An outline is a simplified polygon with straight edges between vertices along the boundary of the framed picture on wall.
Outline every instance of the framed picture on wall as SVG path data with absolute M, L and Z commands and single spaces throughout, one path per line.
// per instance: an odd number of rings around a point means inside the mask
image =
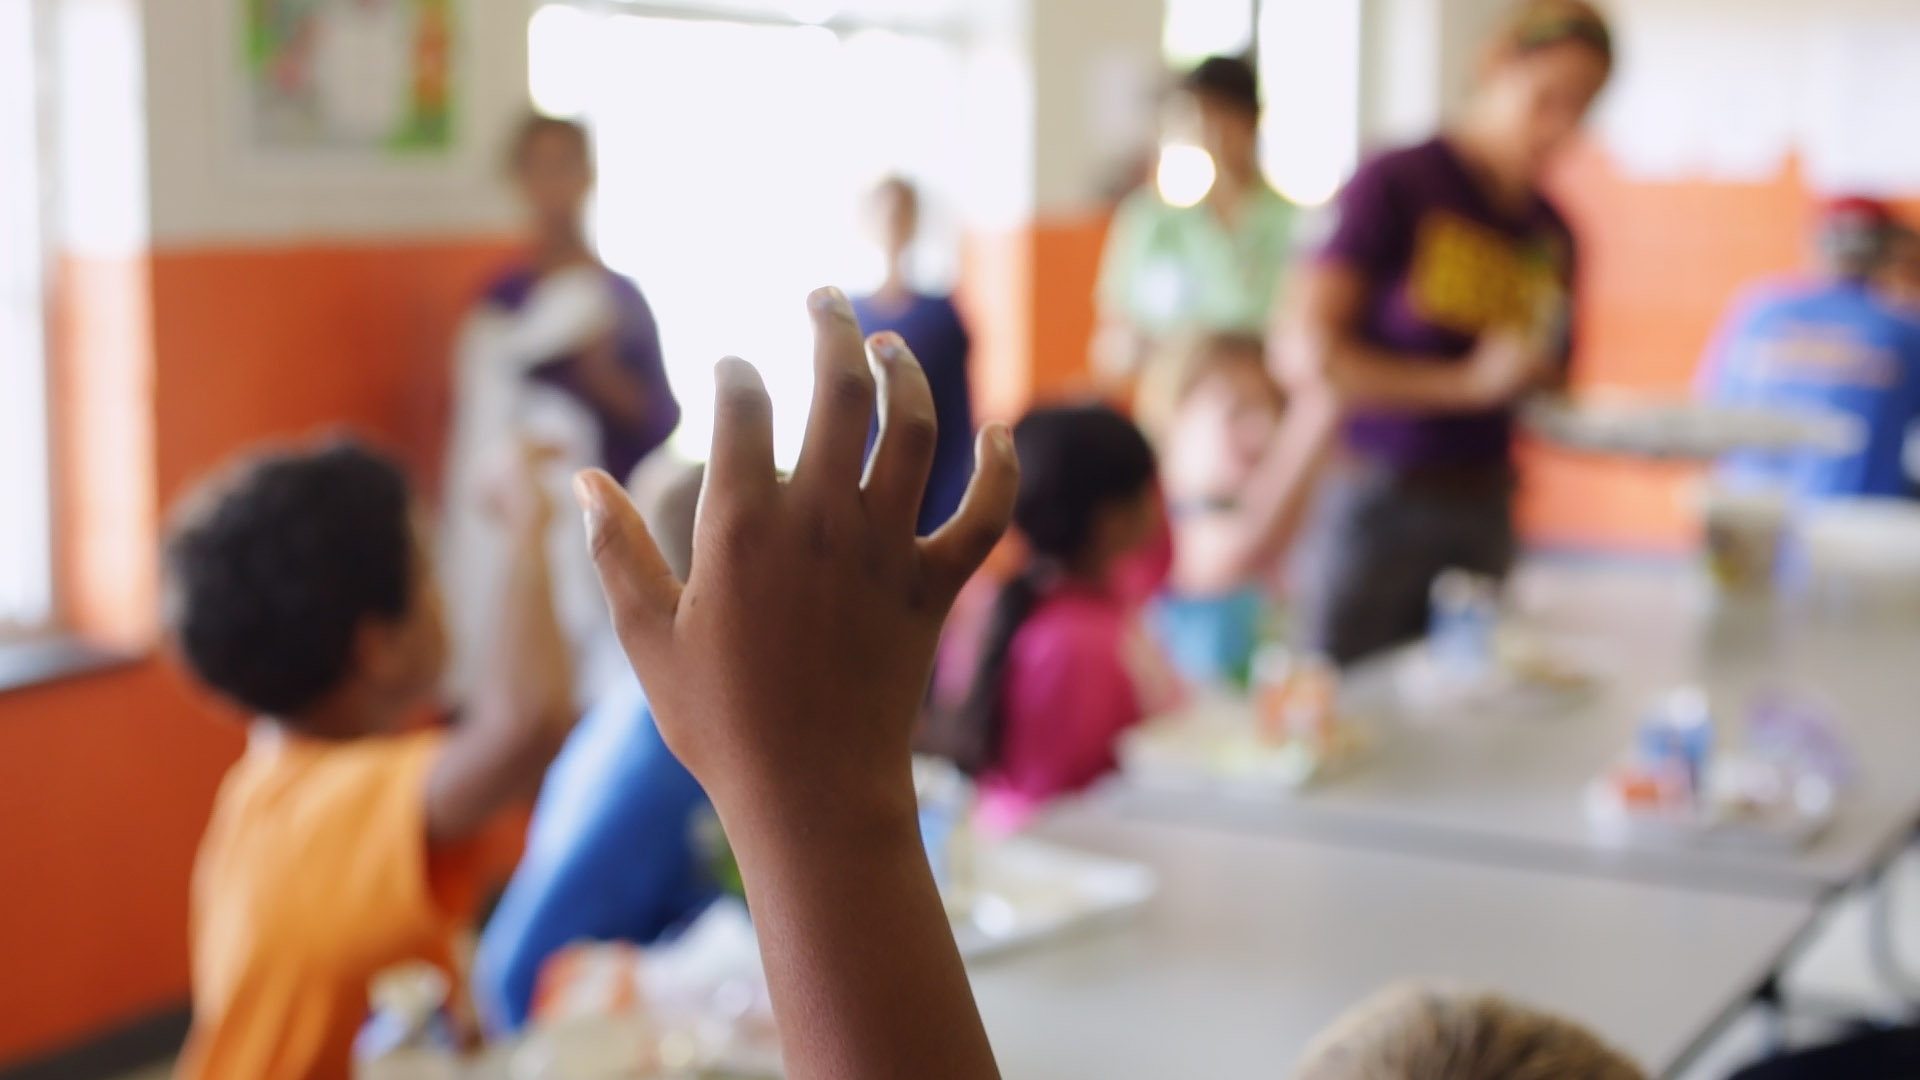
M 447 153 L 454 146 L 458 101 L 456 0 L 230 0 L 239 6 L 239 58 L 243 139 L 256 151 L 346 151 L 381 157 L 430 157 Z

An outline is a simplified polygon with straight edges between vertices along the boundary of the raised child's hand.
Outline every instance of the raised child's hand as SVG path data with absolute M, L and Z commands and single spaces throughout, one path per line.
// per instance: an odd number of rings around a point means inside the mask
M 670 747 L 706 787 L 724 817 L 741 803 L 891 811 L 912 800 L 909 749 L 940 629 L 955 594 L 991 549 L 1007 525 L 1018 482 L 1009 432 L 996 424 L 980 433 L 975 477 L 955 518 L 931 538 L 915 539 L 915 521 L 935 448 L 935 415 L 927 379 L 899 337 L 883 333 L 864 345 L 851 306 L 837 289 L 821 289 L 808 299 L 815 326 L 815 391 L 802 456 L 789 483 L 775 473 L 769 397 L 754 367 L 735 358 L 718 363 L 715 437 L 700 507 L 690 579 L 683 588 L 669 572 L 622 488 L 602 472 L 581 473 L 575 485 L 617 630 Z M 880 437 L 862 476 L 878 375 Z
M 667 568 L 622 488 L 602 472 L 582 473 L 576 485 L 615 625 L 671 749 L 706 787 L 738 857 L 765 964 L 788 1076 L 794 1080 L 864 1080 L 908 1076 L 929 1080 L 984 1080 L 998 1075 L 918 832 L 910 765 L 911 740 L 940 628 L 956 591 L 982 561 L 1007 525 L 1017 486 L 1017 467 L 1007 429 L 989 426 L 978 440 L 976 474 L 954 519 L 929 539 L 915 539 L 915 522 L 937 438 L 927 378 L 897 335 L 877 335 L 864 350 L 852 308 L 837 289 L 814 292 L 816 387 L 802 456 L 790 484 L 775 474 L 769 398 L 754 368 L 736 359 L 719 363 L 714 443 L 699 511 L 690 579 L 683 589 Z M 881 436 L 862 475 L 878 374 Z

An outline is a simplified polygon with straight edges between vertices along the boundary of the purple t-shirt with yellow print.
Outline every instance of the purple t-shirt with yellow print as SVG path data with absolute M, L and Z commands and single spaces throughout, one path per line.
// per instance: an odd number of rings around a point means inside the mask
M 1500 324 L 1532 329 L 1560 341 L 1563 360 L 1570 332 L 1574 252 L 1572 232 L 1553 206 L 1538 195 L 1522 215 L 1497 210 L 1444 138 L 1381 154 L 1362 166 L 1339 198 L 1339 221 L 1319 258 L 1358 270 L 1370 286 L 1358 331 L 1364 340 L 1378 348 L 1437 362 L 1463 362 L 1483 332 Z M 1391 467 L 1501 465 L 1509 461 L 1513 412 L 1505 408 L 1469 413 L 1370 410 L 1354 412 L 1346 422 L 1346 444 L 1356 456 Z

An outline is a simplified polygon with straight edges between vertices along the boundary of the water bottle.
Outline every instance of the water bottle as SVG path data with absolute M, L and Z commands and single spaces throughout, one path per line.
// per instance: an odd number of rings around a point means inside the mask
M 1495 635 L 1498 619 L 1498 584 L 1493 578 L 1457 569 L 1450 569 L 1437 576 L 1430 593 L 1429 647 L 1433 658 L 1443 672 L 1466 681 L 1482 679 L 1491 673 L 1495 659 Z

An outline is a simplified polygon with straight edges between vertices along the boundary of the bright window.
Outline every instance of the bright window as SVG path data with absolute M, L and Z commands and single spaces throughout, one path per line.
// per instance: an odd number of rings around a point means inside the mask
M 31 0 L 0 0 L 0 521 L 0 638 L 42 629 L 52 617 L 52 590 L 45 345 L 44 235 L 42 226 L 41 145 Z
M 928 232 L 941 236 L 940 207 L 954 205 L 953 181 L 967 166 L 961 142 L 963 64 L 958 50 L 943 39 L 886 30 L 623 14 L 553 4 L 536 12 L 530 34 L 530 85 L 541 109 L 586 118 L 594 133 L 600 171 L 594 228 L 601 253 L 612 267 L 635 278 L 658 314 L 668 373 L 685 414 L 675 448 L 691 458 L 705 458 L 711 434 L 713 361 L 740 354 L 759 366 L 774 402 L 777 453 L 784 464 L 796 459 L 811 391 L 811 345 L 803 298 L 815 286 L 835 283 L 853 292 L 878 284 L 878 267 L 857 220 L 861 195 L 879 177 L 897 170 L 920 184 L 929 210 Z M 928 253 L 947 252 L 946 264 L 926 267 L 935 279 L 951 276 L 951 243 L 934 242 Z
M 1163 43 L 1163 54 L 1168 64 L 1177 69 L 1186 68 L 1212 55 L 1242 55 L 1254 45 L 1256 0 L 1169 0 L 1166 4 Z
M 1331 199 L 1355 168 L 1358 159 L 1361 64 L 1361 0 L 1263 0 L 1260 10 L 1258 71 L 1265 105 L 1261 136 L 1262 170 L 1276 189 L 1297 203 L 1316 206 Z
M 1313 206 L 1330 200 L 1358 162 L 1362 0 L 1168 0 L 1162 45 L 1167 63 L 1179 73 L 1211 55 L 1248 56 L 1256 65 L 1264 104 L 1260 154 L 1262 171 L 1275 188 L 1298 204 Z M 1162 155 L 1162 192 L 1179 205 L 1199 201 L 1211 183 L 1211 169 Z M 1168 186 L 1165 170 L 1173 170 L 1178 183 Z

